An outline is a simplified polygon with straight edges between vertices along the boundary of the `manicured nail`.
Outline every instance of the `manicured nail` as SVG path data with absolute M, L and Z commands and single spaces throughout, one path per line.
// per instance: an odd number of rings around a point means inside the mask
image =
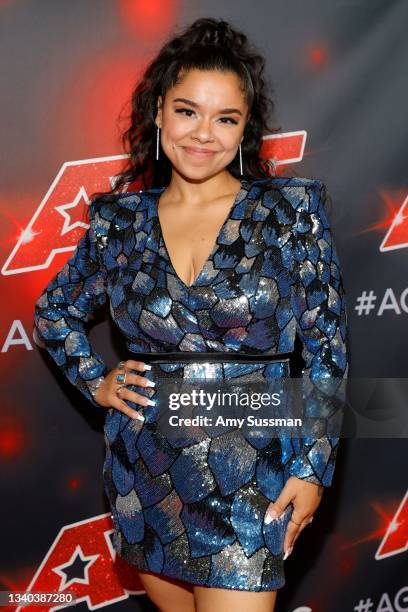
M 156 382 L 148 379 L 146 379 L 146 386 L 151 387 L 155 386 Z
M 149 399 L 148 399 L 146 403 L 146 405 L 156 405 L 156 404 L 155 400 Z
M 144 416 L 140 414 L 135 414 L 137 415 L 132 418 L 135 420 L 145 421 L 145 417 Z
M 144 365 L 144 369 L 145 371 L 147 370 L 151 370 L 152 368 L 152 366 L 148 364 L 145 363 Z
M 291 553 L 293 549 L 293 547 L 290 547 L 285 553 L 283 559 L 284 560 L 286 560 L 289 556 Z
M 269 524 L 272 520 L 276 520 L 278 517 L 276 511 L 272 510 L 265 514 L 264 522 L 265 524 Z

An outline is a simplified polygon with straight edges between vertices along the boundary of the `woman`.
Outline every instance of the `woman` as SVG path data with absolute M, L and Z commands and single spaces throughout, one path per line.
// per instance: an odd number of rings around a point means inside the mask
M 115 529 L 114 547 L 125 560 L 137 567 L 147 594 L 163 612 L 224 609 L 273 611 L 277 590 L 285 584 L 283 565 L 295 542 L 318 508 L 324 487 L 331 485 L 338 438 L 308 436 L 304 441 L 276 436 L 256 442 L 232 427 L 210 435 L 205 428 L 191 428 L 182 442 L 158 426 L 167 402 L 157 399 L 168 385 L 193 381 L 251 384 L 290 376 L 296 335 L 302 343 L 303 379 L 315 393 L 318 376 L 345 379 L 348 368 L 346 345 L 346 305 L 339 265 L 324 207 L 326 188 L 318 179 L 270 177 L 268 164 L 259 158 L 262 134 L 272 131 L 265 122 L 269 106 L 263 75 L 264 59 L 249 47 L 246 37 L 222 21 L 201 18 L 164 46 L 148 67 L 132 98 L 132 124 L 123 137 L 130 149 L 129 163 L 110 194 L 101 194 L 92 201 L 90 226 L 69 262 L 56 275 L 37 302 L 35 319 L 38 332 L 57 364 L 94 405 L 106 408 L 104 481 Z M 109 296 L 112 318 L 127 341 L 130 357 L 110 370 L 88 342 L 84 325 Z M 149 189 L 125 191 L 136 179 L 151 177 Z

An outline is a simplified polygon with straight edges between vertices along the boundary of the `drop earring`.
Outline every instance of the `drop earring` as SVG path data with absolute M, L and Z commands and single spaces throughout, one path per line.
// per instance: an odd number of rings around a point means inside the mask
M 241 142 L 239 145 L 239 153 L 240 167 L 240 171 L 241 177 L 243 174 L 243 170 L 242 157 Z
M 159 154 L 160 138 L 160 127 L 157 127 L 156 147 L 156 162 L 159 158 Z

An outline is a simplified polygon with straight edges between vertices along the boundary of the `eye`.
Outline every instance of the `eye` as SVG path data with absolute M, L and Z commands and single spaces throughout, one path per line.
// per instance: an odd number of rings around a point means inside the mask
M 219 119 L 223 122 L 231 122 L 231 124 L 236 125 L 238 124 L 238 121 L 229 117 L 223 117 Z
M 176 111 L 174 112 L 182 114 L 183 113 L 193 113 L 195 112 L 191 109 L 183 108 L 179 108 L 174 110 Z M 191 115 L 189 114 L 186 116 L 190 117 Z
M 190 117 L 194 114 L 195 114 L 195 111 L 191 109 L 185 108 L 179 108 L 175 109 L 175 112 L 181 114 L 185 114 L 185 116 Z M 238 121 L 230 117 L 222 117 L 221 116 L 220 121 L 225 124 L 236 125 L 238 124 Z

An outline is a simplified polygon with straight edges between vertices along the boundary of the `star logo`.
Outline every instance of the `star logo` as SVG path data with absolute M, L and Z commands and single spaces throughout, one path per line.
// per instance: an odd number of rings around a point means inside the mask
M 61 236 L 71 231 L 76 228 L 81 227 L 85 229 L 89 228 L 89 224 L 84 221 L 84 202 L 89 207 L 90 201 L 83 186 L 81 186 L 73 201 L 65 204 L 54 207 L 55 210 L 64 217 L 64 223 L 60 233 Z M 72 211 L 74 212 L 67 212 Z

